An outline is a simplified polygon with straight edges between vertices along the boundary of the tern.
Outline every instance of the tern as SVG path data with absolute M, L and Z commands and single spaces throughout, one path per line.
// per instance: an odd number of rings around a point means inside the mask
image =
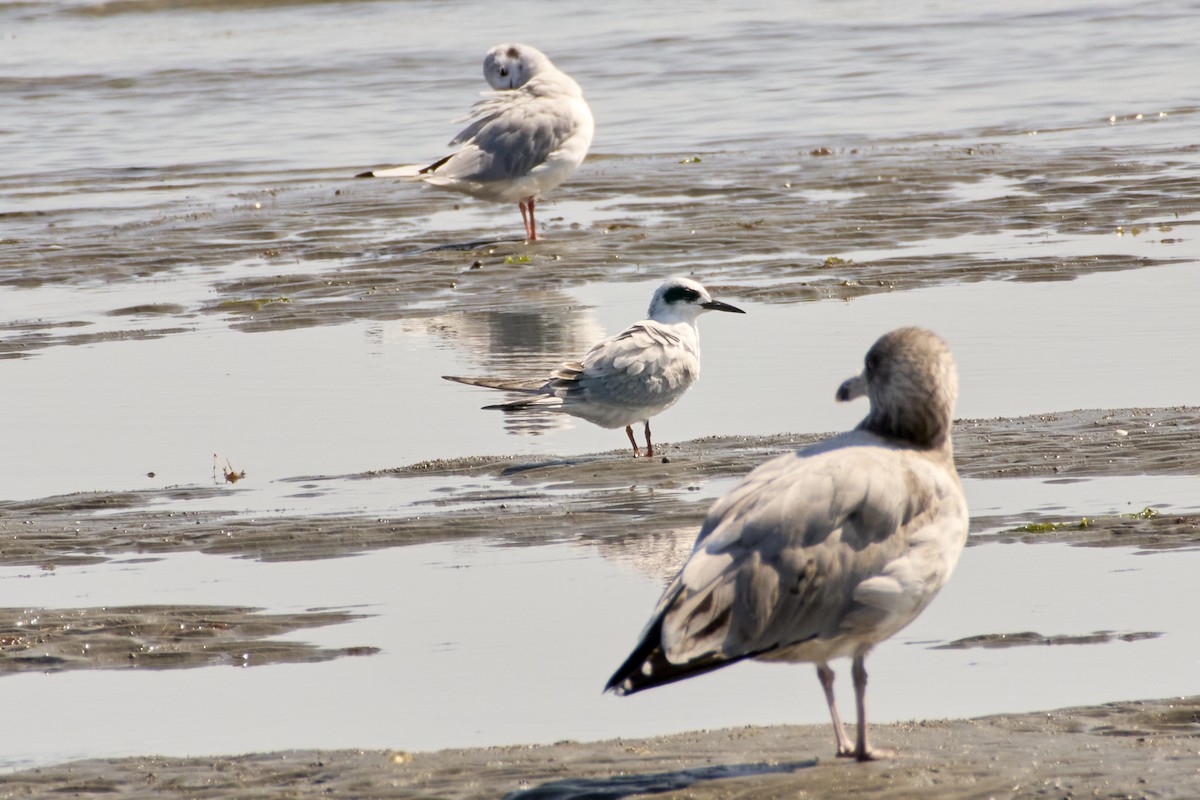
M 695 280 L 679 277 L 665 281 L 654 293 L 646 318 L 593 346 L 581 360 L 563 363 L 542 385 L 532 387 L 526 382 L 451 376 L 443 376 L 446 380 L 529 395 L 519 400 L 483 407 L 511 412 L 532 411 L 556 411 L 573 415 L 605 428 L 624 427 L 636 458 L 642 454 L 631 426 L 640 421 L 644 426 L 646 458 L 654 455 L 649 419 L 674 405 L 700 376 L 700 355 L 697 317 L 708 311 L 746 313 L 732 305 L 712 299 L 707 290 Z

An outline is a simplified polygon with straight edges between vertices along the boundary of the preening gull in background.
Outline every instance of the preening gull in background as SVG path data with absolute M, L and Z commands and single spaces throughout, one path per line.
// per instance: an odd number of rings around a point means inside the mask
M 697 675 L 745 659 L 815 663 L 831 714 L 839 754 L 867 761 L 884 753 L 870 748 L 866 719 L 864 659 L 873 646 L 903 629 L 926 607 L 948 579 L 964 547 L 968 530 L 968 508 L 952 458 L 951 423 L 958 379 L 952 354 L 942 339 L 922 328 L 903 328 L 882 336 L 867 353 L 864 372 L 840 385 L 836 399 L 846 401 L 867 394 L 871 410 L 855 430 L 761 464 L 710 509 L 690 557 L 662 597 L 632 654 L 612 677 L 605 688 L 623 695 Z M 830 659 L 852 657 L 858 724 L 856 745 L 852 748 L 835 705 Z
M 635 458 L 641 454 L 631 426 L 638 421 L 644 423 L 647 457 L 654 456 L 649 419 L 676 403 L 700 375 L 700 356 L 697 317 L 708 310 L 746 313 L 729 304 L 713 300 L 706 289 L 696 281 L 678 277 L 666 281 L 654 292 L 646 318 L 593 346 L 581 361 L 563 363 L 543 385 L 535 386 L 517 381 L 445 376 L 450 381 L 531 395 L 523 399 L 483 408 L 508 411 L 558 411 L 576 416 L 605 428 L 625 427 Z
M 535 200 L 567 179 L 583 161 L 594 135 L 594 118 L 578 84 L 559 69 L 540 51 L 524 44 L 502 44 L 492 48 L 484 59 L 483 72 L 488 84 L 495 90 L 476 103 L 468 117 L 471 123 L 449 143 L 461 149 L 426 166 L 408 165 L 359 173 L 358 177 L 397 177 L 416 180 L 494 202 L 518 203 L 525 226 L 527 240 L 536 240 Z

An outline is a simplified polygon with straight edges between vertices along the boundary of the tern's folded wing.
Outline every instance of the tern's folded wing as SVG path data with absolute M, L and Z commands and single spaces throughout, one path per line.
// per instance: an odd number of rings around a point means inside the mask
M 555 391 L 566 399 L 570 395 L 593 402 L 634 406 L 653 406 L 671 402 L 684 392 L 699 376 L 699 360 L 693 346 L 672 330 L 651 321 L 635 324 L 592 348 L 581 363 L 583 368 L 572 380 L 559 383 L 552 381 Z

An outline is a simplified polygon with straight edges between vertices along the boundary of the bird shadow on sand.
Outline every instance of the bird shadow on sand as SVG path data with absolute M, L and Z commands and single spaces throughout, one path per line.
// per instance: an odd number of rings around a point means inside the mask
M 524 244 L 527 240 L 523 237 L 502 237 L 476 240 L 467 242 L 451 243 L 436 245 L 417 251 L 419 253 L 429 253 L 443 251 L 471 251 L 492 245 L 505 244 Z
M 574 778 L 552 781 L 531 789 L 515 791 L 504 795 L 503 800 L 617 800 L 635 795 L 653 794 L 681 790 L 705 781 L 770 774 L 786 774 L 813 767 L 819 763 L 817 759 L 778 764 L 738 764 L 686 769 L 660 773 L 592 778 Z
M 374 249 L 360 251 L 360 255 L 370 258 L 410 257 L 443 252 L 470 252 L 500 245 L 520 245 L 528 243 L 524 237 L 500 237 L 457 242 L 448 242 L 426 246 L 400 239 L 379 245 Z
M 578 458 L 560 458 L 514 464 L 503 468 L 500 472 L 500 476 L 507 477 L 543 469 L 571 467 L 607 462 L 615 459 L 611 457 L 582 457 Z

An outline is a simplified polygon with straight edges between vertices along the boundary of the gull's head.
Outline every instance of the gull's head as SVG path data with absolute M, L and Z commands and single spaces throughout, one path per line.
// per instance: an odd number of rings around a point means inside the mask
M 838 401 L 847 401 L 866 395 L 870 402 L 870 411 L 859 427 L 875 433 L 922 447 L 939 447 L 949 442 L 952 417 L 957 395 L 957 372 L 953 355 L 944 340 L 925 328 L 910 327 L 891 331 L 877 340 L 867 353 L 863 372 L 840 385 L 836 396 Z
M 541 52 L 533 47 L 516 43 L 508 43 L 495 46 L 484 56 L 483 73 L 486 81 L 494 90 L 509 90 L 518 89 L 541 71 L 553 66 L 548 58 Z
M 698 282 L 683 277 L 676 277 L 668 280 L 657 289 L 652 298 L 647 315 L 649 319 L 668 324 L 683 321 L 693 322 L 701 313 L 714 310 L 736 313 L 746 313 L 740 309 L 720 301 L 713 300 L 707 290 Z

